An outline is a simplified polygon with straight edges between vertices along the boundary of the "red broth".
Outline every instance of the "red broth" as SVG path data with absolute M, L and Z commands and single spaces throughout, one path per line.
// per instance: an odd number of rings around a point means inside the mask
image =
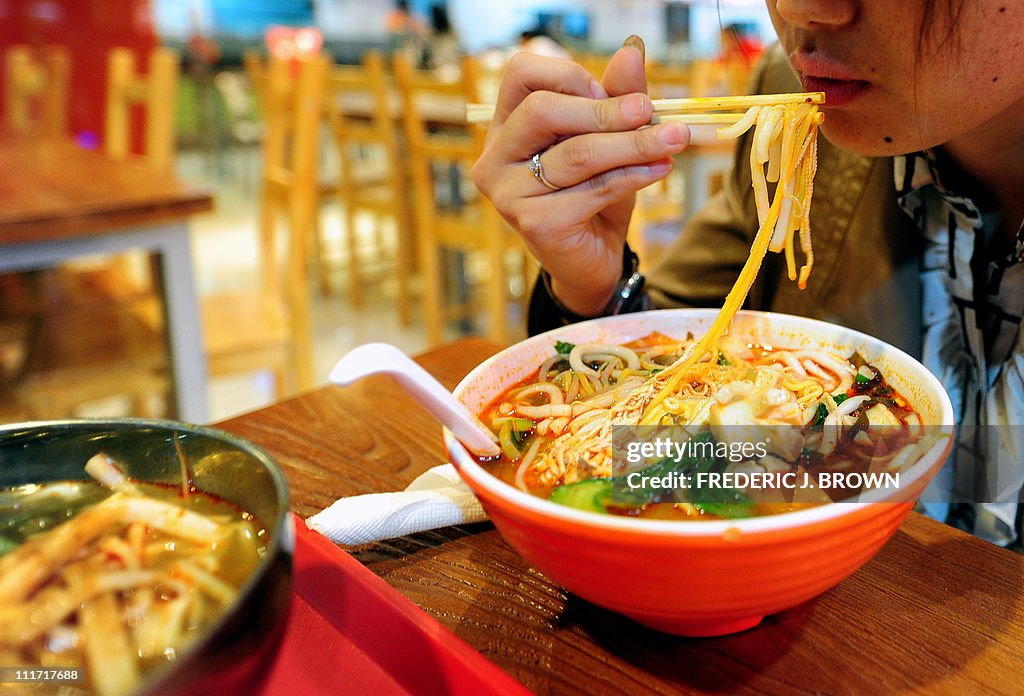
M 733 489 L 736 498 L 693 501 L 707 494 L 667 489 L 638 496 L 608 497 L 607 486 L 599 481 L 624 472 L 560 472 L 544 467 L 546 455 L 571 430 L 579 405 L 594 401 L 629 379 L 640 385 L 679 358 L 687 343 L 656 333 L 622 346 L 634 355 L 619 356 L 596 349 L 586 355 L 565 344 L 554 346 L 545 381 L 536 373 L 509 388 L 479 415 L 500 438 L 503 454 L 480 463 L 495 476 L 534 495 L 607 514 L 658 519 L 697 520 L 777 514 L 848 498 L 862 491 L 854 475 L 885 471 L 889 461 L 906 468 L 913 444 L 921 435 L 920 419 L 908 401 L 888 384 L 881 372 L 855 355 L 848 359 L 831 354 L 761 345 L 726 345 L 713 362 L 706 360 L 701 373 L 684 385 L 688 400 L 707 403 L 717 419 L 734 404 L 755 400 L 767 415 L 788 417 L 779 423 L 798 431 L 803 445 L 783 457 L 777 453 L 738 462 L 703 460 L 701 470 L 722 473 L 739 470 L 793 472 L 800 483 L 808 476 L 814 490 L 799 492 L 783 487 L 769 493 L 751 489 Z M 714 440 L 713 426 L 706 423 L 702 437 Z M 679 416 L 668 413 L 661 422 L 670 423 Z M 776 406 L 764 406 L 783 397 L 789 400 Z M 821 394 L 814 399 L 815 390 L 811 382 L 820 385 Z M 579 496 L 589 485 L 596 493 Z M 561 403 L 554 404 L 556 391 L 561 393 Z M 844 417 L 842 403 L 849 401 Z M 574 414 L 563 416 L 567 406 Z

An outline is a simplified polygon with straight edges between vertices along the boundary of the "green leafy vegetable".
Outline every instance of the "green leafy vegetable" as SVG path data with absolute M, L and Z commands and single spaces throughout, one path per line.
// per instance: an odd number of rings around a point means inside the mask
M 499 417 L 492 420 L 492 425 L 500 427 L 508 423 L 510 424 L 513 431 L 525 432 L 534 429 L 534 423 L 528 419 L 513 417 Z
M 823 424 L 828 414 L 828 408 L 823 404 L 819 404 L 815 420 L 813 424 L 815 426 L 819 426 Z M 846 394 L 833 395 L 833 399 L 837 406 L 849 398 Z
M 577 509 L 600 513 L 606 513 L 606 503 L 611 498 L 613 484 L 612 480 L 596 478 L 557 487 L 551 494 L 549 499 L 553 502 Z
M 827 417 L 828 413 L 827 407 L 823 404 L 819 404 L 818 406 L 815 420 L 813 424 L 815 426 L 821 426 L 824 422 Z
M 557 353 L 564 355 L 568 355 L 575 347 L 575 344 L 569 342 L 557 341 L 554 346 Z
M 505 422 L 501 427 L 498 435 L 499 443 L 505 455 L 509 460 L 514 461 L 518 459 L 521 453 L 513 437 L 512 426 L 510 422 Z

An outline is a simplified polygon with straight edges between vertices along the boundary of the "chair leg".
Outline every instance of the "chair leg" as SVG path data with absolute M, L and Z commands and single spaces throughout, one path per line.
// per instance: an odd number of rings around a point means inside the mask
M 363 282 L 357 230 L 357 220 L 354 207 L 349 202 L 345 202 L 345 222 L 347 228 L 345 232 L 349 253 L 349 262 L 350 304 L 354 307 L 360 307 L 364 304 Z
M 394 272 L 397 284 L 397 295 L 396 300 L 400 325 L 404 327 L 410 325 L 412 319 L 410 305 L 410 279 L 413 272 L 413 267 L 408 240 L 404 238 L 405 234 L 402 227 L 402 215 L 397 215 L 392 218 L 395 233 Z
M 420 252 L 422 286 L 421 291 L 423 312 L 427 341 L 429 346 L 437 345 L 442 341 L 443 325 L 442 296 L 441 288 L 442 278 L 440 271 L 440 249 L 429 236 L 424 234 L 421 238 Z
M 263 192 L 259 222 L 260 246 L 262 253 L 260 261 L 261 285 L 266 288 L 278 288 L 280 284 L 277 277 L 277 258 L 275 248 L 275 232 L 280 203 L 278 195 L 269 191 Z
M 330 272 L 331 270 L 326 251 L 326 247 L 323 236 L 323 225 L 319 211 L 319 205 L 318 203 L 314 216 L 312 233 L 313 251 L 316 261 L 318 274 L 319 288 L 322 296 L 326 297 L 332 295 L 332 288 Z

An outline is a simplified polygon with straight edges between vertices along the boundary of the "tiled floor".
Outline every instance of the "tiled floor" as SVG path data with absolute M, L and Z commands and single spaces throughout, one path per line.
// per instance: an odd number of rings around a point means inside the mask
M 258 207 L 257 162 L 243 153 L 217 164 L 211 158 L 193 153 L 183 153 L 179 158 L 179 173 L 186 181 L 209 188 L 216 197 L 216 211 L 193 219 L 192 242 L 200 293 L 254 285 L 258 266 L 257 223 Z M 330 249 L 335 250 L 341 261 L 333 279 L 338 293 L 324 297 L 314 288 L 314 311 L 315 372 L 319 383 L 326 383 L 326 376 L 336 360 L 353 347 L 371 341 L 388 342 L 411 354 L 427 347 L 422 325 L 415 321 L 408 327 L 401 327 L 395 305 L 393 283 L 369 282 L 365 295 L 365 305 L 357 310 L 351 307 L 344 292 L 346 256 L 341 245 L 343 218 L 336 204 L 326 204 L 321 213 L 321 223 Z M 212 422 L 264 406 L 273 400 L 269 373 L 213 379 L 209 386 L 209 415 Z M 372 235 L 365 224 L 360 231 L 371 250 Z M 311 286 L 319 288 L 315 278 L 310 278 Z M 458 333 L 453 329 L 448 337 L 455 338 Z

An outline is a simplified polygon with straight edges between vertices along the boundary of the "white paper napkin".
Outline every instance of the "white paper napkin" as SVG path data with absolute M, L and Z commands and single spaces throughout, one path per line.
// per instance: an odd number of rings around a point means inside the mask
M 471 489 L 462 481 L 453 465 L 447 464 L 432 468 L 415 479 L 404 491 L 356 496 L 340 499 L 324 510 L 306 519 L 309 528 L 326 536 L 335 543 L 354 546 L 452 525 L 482 521 L 488 518 Z

